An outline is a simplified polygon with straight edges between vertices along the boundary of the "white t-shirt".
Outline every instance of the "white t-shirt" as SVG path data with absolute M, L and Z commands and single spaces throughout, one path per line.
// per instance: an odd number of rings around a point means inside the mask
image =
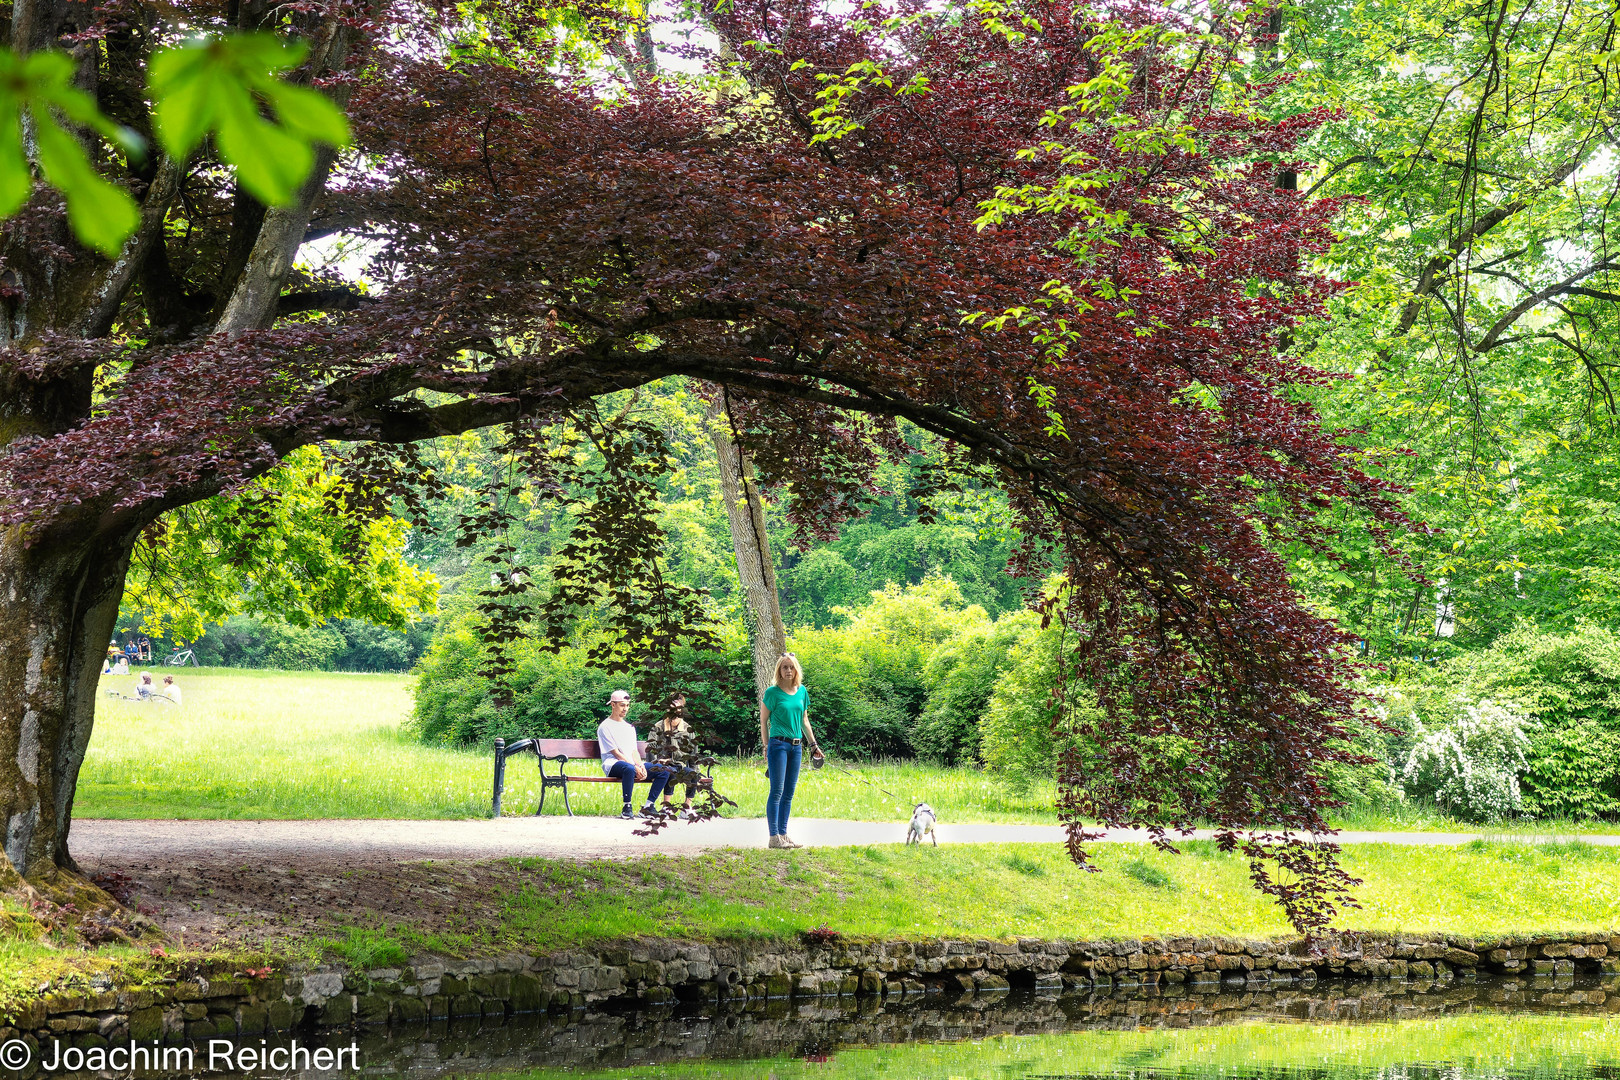
M 165 697 L 177 705 L 182 704 L 182 695 L 181 690 L 178 684 L 166 684 L 160 691 L 160 696 Z
M 633 764 L 640 764 L 635 728 L 626 721 L 616 720 L 609 717 L 598 726 L 597 734 L 604 775 L 609 775 L 614 764 L 620 760 L 626 760 Z M 612 750 L 617 750 L 623 755 L 622 759 L 613 755 Z

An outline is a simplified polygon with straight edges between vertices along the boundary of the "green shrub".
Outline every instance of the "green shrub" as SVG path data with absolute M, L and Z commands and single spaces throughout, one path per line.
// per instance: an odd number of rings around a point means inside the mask
M 1362 718 L 1348 722 L 1351 733 L 1349 749 L 1369 759 L 1364 763 L 1332 762 L 1323 769 L 1324 781 L 1331 796 L 1351 812 L 1379 814 L 1387 811 L 1405 798 L 1397 776 L 1413 742 L 1410 722 L 1403 724 L 1400 733 L 1384 731 Z
M 1009 665 L 1013 648 L 1023 639 L 1038 630 L 1039 618 L 1033 611 L 1010 612 L 994 623 L 966 627 L 940 646 L 928 661 L 922 680 L 927 693 L 926 703 L 911 732 L 911 743 L 920 756 L 949 766 L 971 761 L 980 757 L 981 725 L 996 684 Z
M 591 738 L 607 712 L 606 700 L 613 689 L 635 689 L 641 672 L 609 674 L 586 663 L 589 641 L 553 655 L 531 640 L 514 646 L 516 669 L 509 680 L 516 701 L 510 710 L 495 708 L 489 683 L 478 671 L 485 653 L 471 614 L 464 612 L 446 619 L 419 664 L 413 724 L 417 737 L 434 744 L 487 745 L 496 737 Z M 688 695 L 687 716 L 701 737 L 723 748 L 757 743 L 757 717 L 752 680 L 752 663 L 746 640 L 734 630 L 717 653 L 676 649 L 675 678 Z M 658 717 L 658 703 L 635 701 L 629 717 L 640 727 Z
M 334 620 L 332 626 L 345 638 L 345 645 L 333 659 L 335 670 L 359 672 L 385 672 L 408 671 L 419 658 L 431 640 L 436 619 L 423 619 L 405 633 L 352 619 Z
M 1011 648 L 1008 666 L 996 684 L 981 729 L 980 756 L 986 766 L 1006 778 L 1017 789 L 1036 779 L 1056 780 L 1065 753 L 1071 752 L 1080 783 L 1107 799 L 1118 793 L 1105 746 L 1094 737 L 1105 721 L 1094 688 L 1074 674 L 1060 690 L 1060 651 L 1067 637 L 1056 627 L 1028 634 Z M 1181 778 L 1198 763 L 1199 749 L 1190 739 L 1174 734 L 1147 735 L 1125 732 L 1108 736 L 1129 741 L 1145 781 L 1128 794 L 1128 812 L 1161 815 L 1171 820 L 1182 814 L 1197 813 L 1152 783 L 1153 777 Z
M 1016 780 L 1036 776 L 1055 777 L 1061 753 L 1078 745 L 1073 735 L 1078 721 L 1097 717 L 1096 697 L 1090 688 L 1073 681 L 1065 690 L 1066 701 L 1060 705 L 1057 695 L 1060 634 L 1054 627 L 1025 636 L 1010 649 L 1006 670 L 996 682 L 981 729 L 980 755 L 987 766 Z
M 335 660 L 347 645 L 343 635 L 330 625 L 298 627 L 246 616 L 233 616 L 224 623 L 211 629 L 193 644 L 193 652 L 204 665 L 291 670 L 333 670 Z
M 1491 822 L 1519 814 L 1522 804 L 1520 778 L 1526 768 L 1532 722 L 1519 710 L 1487 699 L 1463 705 L 1462 714 L 1446 726 L 1425 730 L 1420 721 L 1415 732 L 1417 739 L 1402 768 L 1401 779 L 1406 793 L 1432 801 L 1443 811 L 1464 820 Z
M 812 719 L 818 737 L 835 749 L 848 753 L 908 756 L 912 750 L 912 727 L 927 698 L 923 673 L 934 651 L 966 628 L 988 625 L 988 617 L 981 607 L 965 605 L 959 588 L 948 578 L 930 574 L 918 585 L 902 588 L 895 586 L 871 593 L 871 603 L 859 610 L 842 612 L 849 620 L 845 626 L 802 630 L 792 636 L 791 645 L 804 668 Z
M 1452 659 L 1426 681 L 1469 699 L 1484 695 L 1518 704 L 1540 723 L 1531 735 L 1522 787 L 1525 813 L 1583 819 L 1620 815 L 1620 634 L 1584 622 L 1565 635 L 1544 633 L 1522 626 L 1497 640 L 1489 649 Z
M 907 756 L 909 719 L 903 698 L 888 681 L 874 678 L 868 664 L 852 651 L 838 630 L 796 635 L 791 644 L 804 667 L 812 726 L 819 740 L 829 751 L 842 755 L 869 756 Z M 739 745 L 758 747 L 757 724 L 752 739 Z

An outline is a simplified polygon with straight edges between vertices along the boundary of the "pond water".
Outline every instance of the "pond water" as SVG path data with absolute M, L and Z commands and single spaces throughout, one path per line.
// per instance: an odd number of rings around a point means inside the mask
M 954 1003 L 930 999 L 887 1005 L 868 999 L 826 999 L 813 1003 L 769 1002 L 748 1011 L 722 1003 L 511 1018 L 502 1023 L 469 1022 L 305 1035 L 303 1048 L 355 1048 L 341 1070 L 297 1069 L 308 1079 L 358 1074 L 404 1080 L 475 1077 L 683 1080 L 824 1078 L 1052 1080 L 1088 1077 L 1139 1080 L 1363 1080 L 1543 1080 L 1620 1080 L 1620 977 L 1576 977 L 1446 983 L 1321 983 L 1307 989 L 1197 994 L 1123 990 L 1106 996 L 1038 997 L 1029 992 L 980 995 Z M 141 1077 L 220 1075 L 200 1045 L 192 1067 L 134 1071 Z M 38 1062 L 24 1076 L 74 1075 Z M 232 1040 L 243 1045 L 288 1045 L 284 1037 Z M 286 1074 L 282 1070 L 253 1068 L 252 1075 Z

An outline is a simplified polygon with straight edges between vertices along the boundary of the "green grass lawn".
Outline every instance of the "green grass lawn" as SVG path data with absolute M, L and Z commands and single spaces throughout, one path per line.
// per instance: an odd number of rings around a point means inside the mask
M 1394 806 L 1364 809 L 1348 807 L 1332 816 L 1333 825 L 1341 829 L 1355 831 L 1433 832 L 1481 833 L 1493 836 L 1529 838 L 1580 834 L 1603 835 L 1620 834 L 1620 822 L 1544 818 L 1524 821 L 1500 822 L 1488 825 L 1465 822 L 1449 817 L 1433 807 L 1412 803 L 1402 803 Z
M 107 696 L 106 690 L 130 691 L 134 678 L 103 676 L 96 724 L 80 779 L 74 811 L 77 817 L 168 818 L 464 817 L 488 812 L 491 768 L 485 756 L 423 746 L 403 736 L 400 728 L 412 705 L 411 676 L 176 669 L 185 704 L 179 707 Z
M 135 677 L 104 677 L 95 730 L 80 781 L 75 811 L 78 817 L 147 818 L 461 818 L 488 814 L 492 761 L 486 752 L 423 746 L 402 731 L 412 705 L 412 676 L 171 668 L 183 688 L 185 707 L 132 701 L 104 691 L 131 692 Z M 906 818 L 914 802 L 927 801 L 946 822 L 1056 823 L 1053 784 L 1016 789 L 994 776 L 975 769 L 946 769 L 913 762 L 850 763 L 802 773 L 793 808 L 796 816 L 891 821 Z M 726 761 L 714 770 L 719 789 L 739 804 L 728 816 L 762 817 L 767 791 L 763 762 L 759 759 Z M 1392 811 L 1346 813 L 1336 823 L 1357 830 L 1480 831 L 1417 806 Z M 536 762 L 529 756 L 509 761 L 505 812 L 530 814 L 540 798 Z M 1491 827 L 1490 832 L 1511 835 L 1620 832 L 1615 823 L 1536 822 Z M 610 815 L 619 812 L 618 790 L 608 785 L 580 785 L 570 793 L 576 813 Z M 588 774 L 593 766 L 575 762 L 570 770 Z

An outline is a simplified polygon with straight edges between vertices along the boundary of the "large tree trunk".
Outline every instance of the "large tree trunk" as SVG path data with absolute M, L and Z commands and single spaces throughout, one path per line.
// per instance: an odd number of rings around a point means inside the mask
M 51 529 L 51 539 L 26 547 L 15 528 L 0 538 L 0 578 L 5 584 L 0 600 L 0 820 L 3 824 L 6 861 L 25 879 L 51 881 L 58 867 L 74 868 L 67 846 L 74 791 L 92 731 L 100 667 L 116 622 L 133 535 L 119 541 L 98 538 L 90 525 L 78 541 L 64 528 Z
M 765 518 L 751 461 L 735 441 L 734 428 L 722 394 L 710 408 L 711 431 L 718 458 L 723 497 L 726 504 L 740 582 L 746 598 L 749 629 L 752 640 L 756 691 L 760 698 L 774 679 L 775 666 L 787 647 Z

